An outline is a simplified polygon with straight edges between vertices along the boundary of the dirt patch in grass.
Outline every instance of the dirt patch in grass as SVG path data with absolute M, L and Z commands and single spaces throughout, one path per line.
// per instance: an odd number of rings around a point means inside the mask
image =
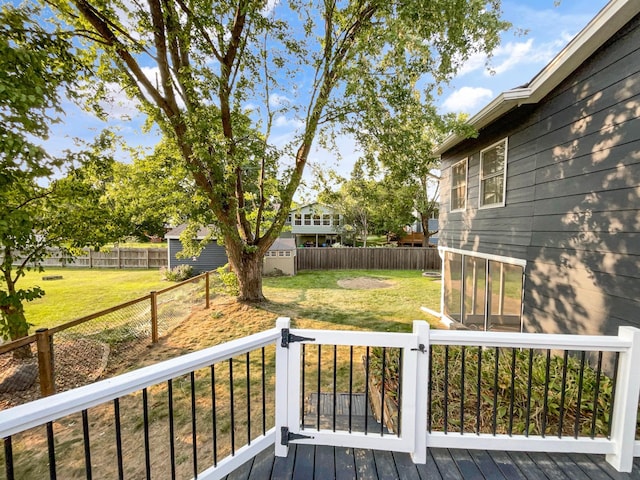
M 346 279 L 338 280 L 338 285 L 343 288 L 348 289 L 358 289 L 356 290 L 374 289 L 389 288 L 395 285 L 391 282 L 375 278 L 367 277 L 356 277 L 358 278 Z

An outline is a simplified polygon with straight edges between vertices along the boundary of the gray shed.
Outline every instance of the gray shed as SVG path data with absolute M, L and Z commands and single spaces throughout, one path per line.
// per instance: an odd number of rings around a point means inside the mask
M 171 269 L 181 265 L 191 265 L 197 274 L 213 270 L 228 263 L 226 252 L 224 246 L 218 245 L 214 239 L 206 245 L 198 257 L 186 258 L 177 258 L 176 254 L 182 251 L 183 247 L 179 237 L 186 227 L 186 223 L 169 231 L 165 236 L 168 246 L 168 268 Z M 204 239 L 211 231 L 206 228 L 202 228 L 198 231 L 196 239 L 200 240 Z

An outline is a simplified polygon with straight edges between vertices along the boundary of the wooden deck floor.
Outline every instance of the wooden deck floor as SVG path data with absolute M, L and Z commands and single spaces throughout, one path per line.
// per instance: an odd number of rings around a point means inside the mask
M 291 445 L 288 458 L 275 458 L 273 448 L 268 448 L 228 476 L 227 480 L 287 480 L 291 479 L 310 480 L 464 480 L 477 480 L 609 480 L 640 479 L 640 459 L 636 459 L 632 473 L 623 474 L 616 471 L 599 455 L 527 453 L 519 452 L 495 452 L 433 448 L 428 450 L 428 460 L 426 465 L 414 465 L 408 454 L 325 446 Z

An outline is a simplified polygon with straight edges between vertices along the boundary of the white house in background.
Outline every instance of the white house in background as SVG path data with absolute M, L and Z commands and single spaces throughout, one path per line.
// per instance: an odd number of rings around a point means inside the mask
M 298 247 L 302 246 L 313 247 L 330 246 L 335 243 L 340 241 L 341 235 L 342 215 L 337 212 L 334 208 L 316 202 L 293 209 L 289 215 L 286 225 L 291 227 L 291 233 Z

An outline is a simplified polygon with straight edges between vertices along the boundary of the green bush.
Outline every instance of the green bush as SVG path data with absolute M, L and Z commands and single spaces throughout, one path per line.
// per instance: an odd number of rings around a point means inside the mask
M 171 269 L 162 269 L 162 275 L 164 279 L 168 281 L 179 282 L 184 281 L 194 276 L 193 267 L 189 265 L 179 265 Z
M 223 293 L 228 295 L 235 296 L 239 295 L 239 285 L 237 276 L 234 272 L 229 269 L 229 263 L 215 270 L 220 281 L 220 287 Z

